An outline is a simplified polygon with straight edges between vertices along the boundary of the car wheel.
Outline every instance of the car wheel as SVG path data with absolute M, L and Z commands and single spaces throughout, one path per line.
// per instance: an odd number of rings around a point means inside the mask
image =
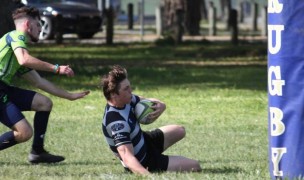
M 39 36 L 40 41 L 41 40 L 52 39 L 53 37 L 52 26 L 52 22 L 50 18 L 45 16 L 41 16 L 41 23 L 42 27 L 41 28 L 41 32 Z
M 78 37 L 81 39 L 87 39 L 85 38 L 90 39 L 94 36 L 95 33 L 91 33 L 85 32 L 87 33 L 78 33 Z

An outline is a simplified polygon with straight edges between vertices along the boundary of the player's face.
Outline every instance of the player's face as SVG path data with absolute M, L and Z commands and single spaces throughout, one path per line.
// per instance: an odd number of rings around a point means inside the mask
M 120 103 L 124 105 L 130 103 L 131 101 L 132 95 L 132 91 L 130 83 L 128 79 L 123 80 L 120 84 L 120 88 L 119 93 L 117 97 L 119 99 Z
M 29 36 L 32 42 L 38 42 L 40 33 L 41 31 L 41 25 L 39 20 L 38 19 L 38 18 L 34 19 L 30 19 L 29 24 L 28 32 L 28 36 Z

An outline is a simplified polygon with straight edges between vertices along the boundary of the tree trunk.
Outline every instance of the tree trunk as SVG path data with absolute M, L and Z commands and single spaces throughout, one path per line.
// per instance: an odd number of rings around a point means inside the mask
M 231 9 L 232 11 L 231 4 L 231 0 L 226 0 L 227 2 L 226 1 L 227 4 L 227 8 L 226 6 L 228 14 L 228 18 L 226 22 L 227 31 L 228 30 L 229 30 L 231 26 L 230 27 L 231 17 L 232 19 L 231 14 Z
M 186 17 L 185 22 L 186 28 L 186 32 L 190 35 L 198 35 L 200 34 L 200 30 L 201 12 L 201 0 L 189 0 L 191 1 L 187 1 Z
M 15 26 L 12 17 L 12 12 L 17 8 L 24 6 L 20 1 L 21 0 L 1 0 L 0 13 L 0 37 L 1 37 L 8 32 L 14 30 L 15 28 Z
M 207 20 L 208 20 L 208 15 L 206 1 L 205 0 L 201 0 L 200 11 L 201 9 L 201 15 L 202 19 Z
M 184 30 L 184 24 L 186 4 L 186 0 L 162 0 L 162 3 L 164 11 L 163 23 L 164 25 L 164 35 L 168 37 L 173 39 L 177 44 L 181 42 Z
M 231 37 L 231 41 L 233 45 L 238 45 L 238 22 L 237 18 L 238 20 L 238 15 L 237 10 L 233 9 L 230 12 L 230 20 L 229 24 L 230 24 Z
M 258 19 L 258 4 L 256 3 L 252 3 L 252 16 L 251 14 L 252 18 L 252 29 L 253 31 L 257 31 L 258 29 L 257 23 Z

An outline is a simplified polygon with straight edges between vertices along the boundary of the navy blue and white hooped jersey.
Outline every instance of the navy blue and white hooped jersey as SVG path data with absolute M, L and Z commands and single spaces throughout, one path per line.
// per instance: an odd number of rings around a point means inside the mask
M 119 157 L 123 166 L 126 167 L 119 156 L 117 149 L 118 146 L 126 144 L 132 144 L 134 149 L 134 154 L 136 158 L 137 158 L 139 162 L 143 162 L 146 156 L 146 151 L 147 151 L 144 139 L 143 133 L 137 120 L 135 116 L 134 111 L 135 106 L 141 99 L 137 96 L 132 94 L 132 99 L 130 104 L 125 105 L 125 107 L 120 109 L 109 105 L 109 104 L 106 105 L 102 125 L 102 130 L 108 144 L 113 153 L 118 157 Z

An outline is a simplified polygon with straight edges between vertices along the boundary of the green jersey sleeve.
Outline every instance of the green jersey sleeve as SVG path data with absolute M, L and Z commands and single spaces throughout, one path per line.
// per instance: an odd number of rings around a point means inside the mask
M 16 31 L 12 31 L 4 35 L 0 40 L 0 50 L 1 48 L 0 55 L 0 81 L 1 81 L 7 84 L 10 84 L 13 77 L 17 74 L 23 74 L 31 70 L 30 69 L 22 66 L 19 63 L 14 53 L 15 49 L 22 48 L 27 49 L 27 41 L 28 41 L 26 36 L 25 33 Z
M 12 33 L 13 42 L 12 40 L 11 43 L 11 47 L 13 51 L 18 48 L 23 48 L 27 49 L 26 40 L 26 39 L 25 35 L 17 33 Z

